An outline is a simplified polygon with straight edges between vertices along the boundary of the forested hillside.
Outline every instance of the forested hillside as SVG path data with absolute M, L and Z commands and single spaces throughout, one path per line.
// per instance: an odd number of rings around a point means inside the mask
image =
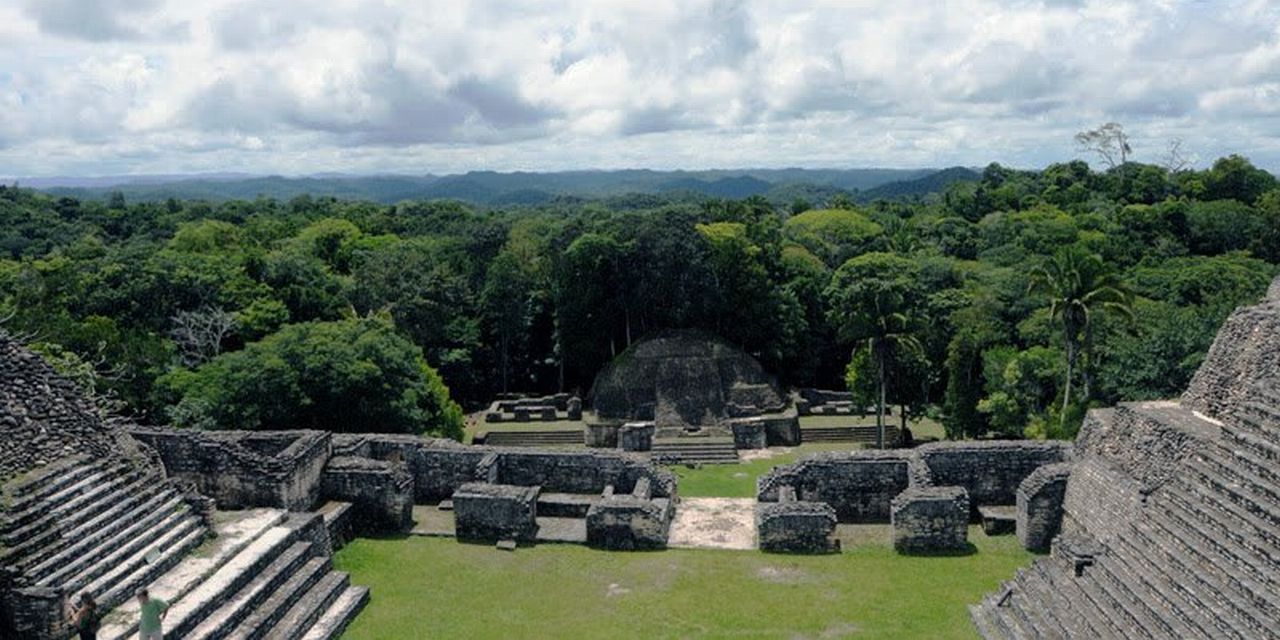
M 100 203 L 0 186 L 0 318 L 5 329 L 26 339 L 106 401 L 149 421 L 210 428 L 306 427 L 460 433 L 460 407 L 475 407 L 501 391 L 586 391 L 598 367 L 646 333 L 670 327 L 703 327 L 741 345 L 792 386 L 849 387 L 872 403 L 882 386 L 890 403 L 941 418 L 952 436 L 1071 436 L 1086 405 L 1177 395 L 1184 388 L 1222 320 L 1235 306 L 1256 301 L 1280 266 L 1280 190 L 1274 177 L 1234 155 L 1201 172 L 1129 163 L 1099 174 L 1077 161 L 1030 172 L 990 165 L 976 182 L 958 182 L 918 202 L 854 204 L 844 193 L 782 207 L 761 196 L 731 200 L 641 194 L 497 208 L 444 199 L 386 204 L 302 195 L 291 199 L 131 202 L 121 194 Z

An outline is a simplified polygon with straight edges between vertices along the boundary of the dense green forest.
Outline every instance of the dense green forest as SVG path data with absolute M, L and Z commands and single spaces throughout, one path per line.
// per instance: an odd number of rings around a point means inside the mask
M 502 208 L 445 200 L 381 203 L 302 195 L 291 199 L 130 201 L 122 193 L 98 202 L 0 186 L 0 317 L 6 330 L 28 341 L 108 404 L 146 421 L 210 428 L 308 427 L 460 434 L 461 407 L 476 408 L 500 391 L 586 391 L 599 366 L 648 333 L 672 327 L 706 328 L 742 346 L 791 386 L 850 387 L 871 405 L 880 394 L 909 414 L 939 417 L 952 437 L 1003 436 L 1070 437 L 1087 406 L 1176 395 L 1185 387 L 1223 319 L 1237 306 L 1256 301 L 1280 266 L 1280 189 L 1274 176 L 1233 155 L 1200 172 L 1126 162 L 1099 174 L 1079 160 L 1028 172 L 990 165 L 977 181 L 954 182 L 928 196 L 858 203 L 839 193 L 823 202 L 800 197 L 785 207 L 759 196 L 729 201 L 669 193 L 569 199 Z

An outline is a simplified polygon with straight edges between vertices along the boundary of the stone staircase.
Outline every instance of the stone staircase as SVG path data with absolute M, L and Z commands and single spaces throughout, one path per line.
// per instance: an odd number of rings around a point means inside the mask
M 652 459 L 663 464 L 730 464 L 739 462 L 737 451 L 732 438 L 724 438 L 690 436 L 684 437 L 654 439 L 650 453 Z
M 1280 483 L 1280 393 L 1260 387 L 1222 422 L 1208 420 L 1179 408 L 1179 420 L 1200 420 L 1199 428 L 1216 430 L 1219 436 L 1200 441 L 1163 485 L 1153 488 L 1143 507 L 1100 545 L 1103 551 L 1077 575 L 1076 566 L 1056 550 L 1053 555 L 1022 570 L 1001 590 L 969 609 L 979 631 L 986 638 L 1280 638 Z
M 490 431 L 485 434 L 483 444 L 494 446 L 519 447 L 551 447 L 580 446 L 584 445 L 584 434 L 582 430 L 518 431 Z
M 837 427 L 801 427 L 801 441 L 805 443 L 836 442 L 847 442 L 869 444 L 874 445 L 877 441 L 877 429 L 875 425 L 853 425 Z M 886 442 L 891 443 L 896 442 L 899 436 L 899 428 L 886 426 L 885 433 Z
M 149 585 L 150 593 L 171 604 L 166 621 L 166 637 L 200 640 L 231 639 L 241 640 L 328 639 L 338 637 L 368 601 L 368 589 L 351 585 L 346 573 L 333 571 L 324 536 L 325 523 L 322 515 L 309 513 L 289 513 L 271 508 L 246 512 L 230 512 L 217 514 L 225 518 L 238 513 L 242 516 L 225 526 L 213 540 L 213 546 L 184 560 Z M 99 637 L 108 640 L 121 640 L 135 636 L 137 628 L 137 603 L 131 598 L 107 615 Z
M 209 531 L 201 518 L 188 505 L 174 486 L 153 472 L 125 461 L 73 459 L 10 488 L 7 508 L 0 519 L 0 542 L 4 549 L 4 561 L 17 575 L 17 586 L 53 589 L 72 596 L 87 591 L 93 593 L 104 610 L 130 599 L 134 591 L 178 563 L 182 557 L 205 541 Z

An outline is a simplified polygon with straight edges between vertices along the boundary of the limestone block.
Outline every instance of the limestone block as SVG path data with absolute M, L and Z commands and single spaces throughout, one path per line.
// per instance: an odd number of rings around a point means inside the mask
M 967 548 L 967 530 L 969 519 L 969 500 L 967 491 L 961 487 L 912 487 L 895 497 L 892 503 L 891 521 L 894 545 L 899 552 L 910 553 L 946 551 L 961 551 Z
M 537 534 L 536 512 L 537 498 L 541 488 L 482 483 L 467 483 L 455 491 L 452 498 L 456 524 L 456 531 L 458 539 L 491 541 L 502 540 L 533 540 Z
M 805 553 L 825 553 L 839 550 L 839 544 L 831 538 L 837 524 L 836 512 L 829 504 L 818 502 L 785 501 L 773 503 L 757 503 L 756 522 L 759 548 L 763 551 Z

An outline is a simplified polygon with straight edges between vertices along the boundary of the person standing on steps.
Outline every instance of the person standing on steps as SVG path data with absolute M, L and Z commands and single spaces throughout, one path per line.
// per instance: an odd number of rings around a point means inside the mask
M 151 598 L 147 590 L 145 588 L 137 590 L 136 595 L 140 608 L 139 636 L 140 640 L 163 640 L 162 624 L 169 607 L 168 603 L 158 598 Z
M 100 624 L 96 602 L 92 595 L 86 592 L 81 595 L 72 611 L 72 622 L 77 631 L 79 640 L 95 640 Z

